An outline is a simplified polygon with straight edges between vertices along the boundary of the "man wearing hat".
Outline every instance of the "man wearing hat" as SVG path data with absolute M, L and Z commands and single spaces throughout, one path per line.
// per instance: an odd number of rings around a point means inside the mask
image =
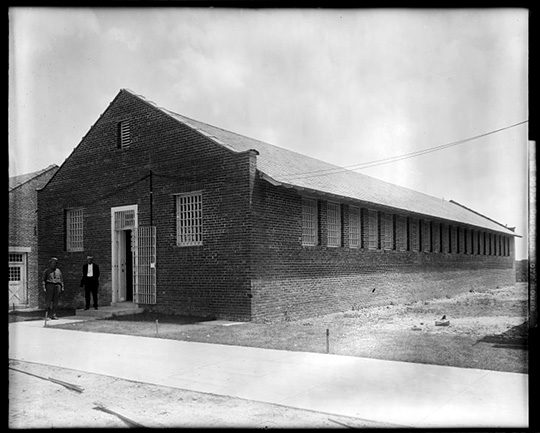
M 54 257 L 49 260 L 49 267 L 44 271 L 42 281 L 42 286 L 46 296 L 46 301 L 48 317 L 54 320 L 57 320 L 56 311 L 60 294 L 60 293 L 64 291 L 64 286 L 62 273 L 57 267 L 58 259 Z
M 83 265 L 83 276 L 81 280 L 81 287 L 83 287 L 85 291 L 85 310 L 88 310 L 90 306 L 90 297 L 92 294 L 93 301 L 93 305 L 94 309 L 98 310 L 98 299 L 97 301 L 99 282 L 99 274 L 100 276 L 99 266 L 93 262 L 93 257 L 89 255 L 87 258 L 87 263 Z

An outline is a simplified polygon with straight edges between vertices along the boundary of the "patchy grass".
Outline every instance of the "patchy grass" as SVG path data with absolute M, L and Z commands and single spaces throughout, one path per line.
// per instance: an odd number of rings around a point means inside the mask
M 188 341 L 267 348 L 274 349 L 326 353 L 326 330 L 329 329 L 330 352 L 337 354 L 391 360 L 523 373 L 528 373 L 527 330 L 527 285 L 519 283 L 514 286 L 499 288 L 480 293 L 474 292 L 465 293 L 450 299 L 445 298 L 402 305 L 367 308 L 295 321 L 271 324 L 245 323 L 229 326 L 213 325 L 198 318 L 147 313 L 64 325 L 63 328 L 94 332 L 105 332 Z M 450 327 L 435 326 L 435 321 L 444 315 L 450 322 Z

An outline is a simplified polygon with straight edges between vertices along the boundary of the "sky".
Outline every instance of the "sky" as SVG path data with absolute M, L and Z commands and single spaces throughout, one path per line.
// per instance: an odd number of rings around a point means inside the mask
M 147 8 L 107 8 L 17 7 L 9 9 L 9 176 L 36 171 L 53 164 L 61 165 L 123 87 L 129 89 L 171 111 L 340 166 L 348 167 L 440 146 L 498 130 L 528 120 L 528 52 L 529 12 L 525 9 L 271 9 L 155 7 Z M 364 169 L 362 173 L 437 197 L 454 200 L 515 229 L 524 238 L 516 240 L 516 259 L 527 257 L 527 122 L 477 139 L 412 158 Z

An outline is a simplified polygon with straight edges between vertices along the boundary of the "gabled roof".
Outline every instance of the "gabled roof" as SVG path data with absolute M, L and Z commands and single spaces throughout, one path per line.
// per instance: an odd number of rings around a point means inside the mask
M 57 164 L 53 164 L 41 170 L 25 174 L 9 177 L 9 181 L 8 190 L 9 192 L 42 175 L 46 173 L 51 170 L 57 170 L 58 168 Z
M 275 185 L 293 188 L 301 191 L 326 194 L 335 197 L 407 211 L 422 216 L 455 222 L 499 232 L 519 237 L 508 227 L 452 201 L 448 201 L 390 183 L 356 172 L 286 149 L 189 118 L 160 107 L 143 97 L 128 90 L 132 94 L 152 105 L 173 118 L 206 136 L 217 143 L 236 152 L 243 152 L 253 149 L 260 153 L 257 157 L 257 168 L 263 178 Z

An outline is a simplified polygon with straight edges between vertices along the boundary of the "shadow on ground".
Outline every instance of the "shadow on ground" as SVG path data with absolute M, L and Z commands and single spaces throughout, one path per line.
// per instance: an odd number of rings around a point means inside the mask
M 492 343 L 494 348 L 506 348 L 515 349 L 528 350 L 528 322 L 526 321 L 519 325 L 515 326 L 500 334 L 488 335 L 477 341 L 477 343 Z
M 10 323 L 22 321 L 36 320 L 40 320 L 45 318 L 45 310 L 14 310 L 9 312 L 8 317 L 8 322 Z M 60 308 L 56 310 L 57 317 L 66 317 L 75 315 L 75 309 Z
M 216 320 L 212 317 L 186 316 L 170 314 L 165 314 L 150 312 L 143 312 L 143 313 L 132 315 L 122 315 L 110 317 L 102 320 L 131 322 L 154 322 L 157 320 L 161 323 L 175 324 L 182 325 L 199 323 L 205 321 Z

